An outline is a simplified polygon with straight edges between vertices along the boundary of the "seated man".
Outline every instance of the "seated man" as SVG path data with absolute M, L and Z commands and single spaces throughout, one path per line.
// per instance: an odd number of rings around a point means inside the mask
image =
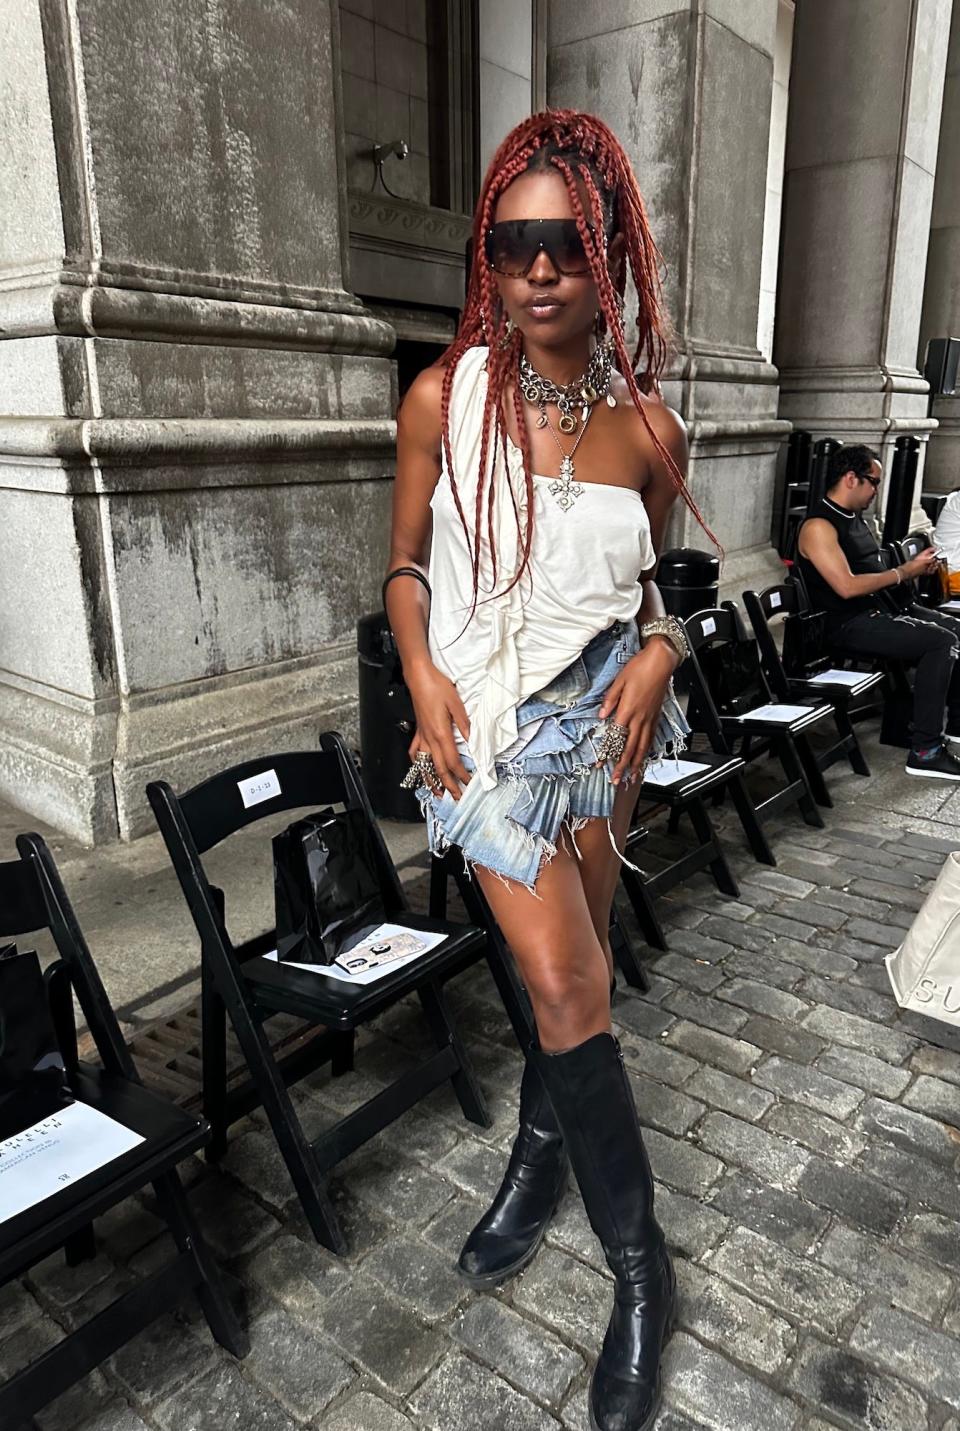
M 960 761 L 947 742 L 960 742 L 960 669 L 955 665 L 960 649 L 960 620 L 907 601 L 903 606 L 892 599 L 889 590 L 930 571 L 937 558 L 931 548 L 893 570 L 884 567 L 879 546 L 863 517 L 876 495 L 883 471 L 874 451 L 866 446 L 854 445 L 840 447 L 830 458 L 826 495 L 799 531 L 798 564 L 813 606 L 828 613 L 833 646 L 854 655 L 895 659 L 915 666 L 913 734 L 905 772 L 914 776 L 960 781 Z

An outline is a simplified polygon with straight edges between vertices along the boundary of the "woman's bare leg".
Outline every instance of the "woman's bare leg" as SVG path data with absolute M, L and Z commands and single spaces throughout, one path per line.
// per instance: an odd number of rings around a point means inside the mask
M 596 818 L 581 828 L 575 836 L 581 856 L 580 866 L 581 881 L 597 938 L 603 948 L 611 982 L 614 975 L 613 961 L 609 941 L 609 924 L 614 895 L 619 878 L 621 862 L 611 845 L 606 820 Z M 633 788 L 619 787 L 615 797 L 611 825 L 618 849 L 622 851 L 633 820 L 640 791 L 639 781 Z
M 545 1051 L 558 1051 L 574 1047 L 597 1033 L 610 1031 L 610 979 L 603 942 L 598 938 L 594 917 L 585 894 L 581 863 L 573 851 L 561 845 L 553 859 L 543 867 L 536 882 L 536 896 L 514 881 L 504 882 L 491 872 L 478 867 L 474 871 L 494 915 L 516 959 L 533 1006 L 540 1044 Z

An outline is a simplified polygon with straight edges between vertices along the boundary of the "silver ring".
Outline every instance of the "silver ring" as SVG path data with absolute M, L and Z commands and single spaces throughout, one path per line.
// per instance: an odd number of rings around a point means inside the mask
M 432 786 L 441 784 L 440 778 L 435 765 L 433 758 L 429 752 L 421 750 L 414 759 L 410 769 L 399 784 L 401 789 L 415 790 L 425 784 Z
M 607 726 L 598 744 L 598 762 L 603 763 L 617 760 L 624 753 L 629 733 L 629 727 L 613 723 Z

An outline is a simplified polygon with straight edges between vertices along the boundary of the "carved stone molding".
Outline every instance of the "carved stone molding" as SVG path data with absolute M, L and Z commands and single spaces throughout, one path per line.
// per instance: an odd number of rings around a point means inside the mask
M 337 420 L 333 419 L 75 419 L 32 417 L 0 417 L 0 486 L 69 493 L 125 490 L 133 487 L 164 485 L 166 469 L 197 463 L 218 468 L 217 485 L 263 484 L 263 464 L 327 458 L 340 465 L 308 465 L 303 481 L 331 481 L 343 475 L 343 464 L 393 456 L 397 425 L 390 419 Z M 124 478 L 117 468 L 161 468 L 160 474 Z M 363 474 L 351 472 L 352 481 Z M 248 466 L 234 466 L 246 459 Z
M 349 197 L 349 223 L 351 239 L 362 238 L 376 241 L 376 245 L 393 251 L 398 247 L 426 255 L 448 254 L 462 261 L 465 246 L 471 231 L 471 219 L 466 216 L 377 193 L 366 195 L 351 193 Z
M 386 356 L 392 351 L 395 336 L 389 325 L 367 313 L 359 303 L 345 303 L 338 308 L 312 308 L 197 296 L 180 292 L 97 286 L 85 287 L 63 282 L 60 274 L 26 287 L 0 288 L 0 330 L 5 338 L 55 334 L 104 337 L 123 337 L 162 342 L 197 342 L 222 346 L 265 347 Z

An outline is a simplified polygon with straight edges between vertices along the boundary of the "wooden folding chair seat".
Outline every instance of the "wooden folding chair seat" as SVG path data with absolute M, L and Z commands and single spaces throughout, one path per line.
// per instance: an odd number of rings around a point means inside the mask
M 178 1249 L 168 1262 L 37 1357 L 0 1388 L 0 1427 L 19 1427 L 159 1317 L 195 1294 L 216 1340 L 236 1357 L 247 1355 L 248 1341 L 225 1294 L 221 1279 L 187 1203 L 177 1172 L 178 1163 L 207 1144 L 209 1125 L 143 1087 L 49 851 L 40 835 L 26 834 L 16 840 L 21 859 L 0 864 L 0 935 L 18 940 L 48 929 L 59 954 L 43 975 L 72 1098 L 140 1135 L 144 1141 L 0 1224 L 0 1286 L 7 1283 L 62 1246 L 71 1265 L 94 1253 L 93 1220 L 142 1189 L 152 1184 L 158 1215 L 165 1221 Z M 78 1059 L 74 995 L 81 1008 L 100 1061 L 99 1066 Z
M 869 777 L 870 770 L 852 724 L 853 713 L 869 708 L 874 709 L 884 683 L 884 672 L 864 672 L 854 685 L 812 677 L 788 674 L 776 643 L 774 628 L 779 622 L 803 615 L 799 588 L 791 582 L 768 587 L 759 592 L 744 591 L 743 601 L 760 650 L 764 673 L 770 689 L 778 701 L 791 704 L 798 700 L 826 700 L 832 705 L 838 738 L 836 742 L 815 752 L 819 769 L 824 770 L 845 757 L 855 773 Z M 832 668 L 825 651 L 821 661 L 822 674 L 827 675 Z
M 164 781 L 150 784 L 148 795 L 200 938 L 204 1111 L 215 1132 L 208 1157 L 222 1154 L 230 1125 L 253 1108 L 262 1104 L 314 1235 L 332 1251 L 347 1250 L 324 1180 L 330 1169 L 443 1083 L 450 1081 L 466 1118 L 482 1126 L 490 1126 L 485 1102 L 443 996 L 442 983 L 487 953 L 484 931 L 412 913 L 351 756 L 339 735 L 326 733 L 316 751 L 272 755 L 225 770 L 179 796 Z M 235 833 L 268 815 L 336 805 L 362 812 L 376 857 L 383 916 L 412 930 L 445 935 L 441 944 L 369 985 L 347 983 L 316 968 L 303 969 L 263 957 L 277 947 L 274 929 L 238 945 L 231 940 L 224 894 L 208 880 L 201 857 Z M 328 1060 L 335 1075 L 351 1070 L 354 1031 L 409 994 L 416 994 L 425 1012 L 433 1045 L 423 1061 L 312 1141 L 307 1140 L 287 1087 Z M 273 1054 L 263 1021 L 274 1013 L 294 1014 L 321 1028 L 319 1036 L 279 1060 Z M 229 1017 L 251 1076 L 245 1084 L 227 1089 L 225 1037 Z M 278 792 L 247 808 L 240 787 L 268 772 Z
M 759 708 L 778 704 L 765 679 L 757 643 L 747 635 L 735 603 L 727 602 L 718 608 L 702 611 L 687 619 L 685 625 L 691 649 L 689 660 L 691 689 L 688 717 L 695 732 L 704 734 L 714 752 L 727 757 L 738 755 L 747 763 L 769 755 L 781 768 L 786 783 L 754 806 L 757 818 L 763 823 L 782 810 L 797 805 L 805 822 L 822 829 L 824 823 L 817 804 L 828 806 L 832 803 L 808 739 L 809 731 L 834 716 L 830 702 L 799 700 L 788 703 L 805 709 L 787 721 L 750 713 Z

